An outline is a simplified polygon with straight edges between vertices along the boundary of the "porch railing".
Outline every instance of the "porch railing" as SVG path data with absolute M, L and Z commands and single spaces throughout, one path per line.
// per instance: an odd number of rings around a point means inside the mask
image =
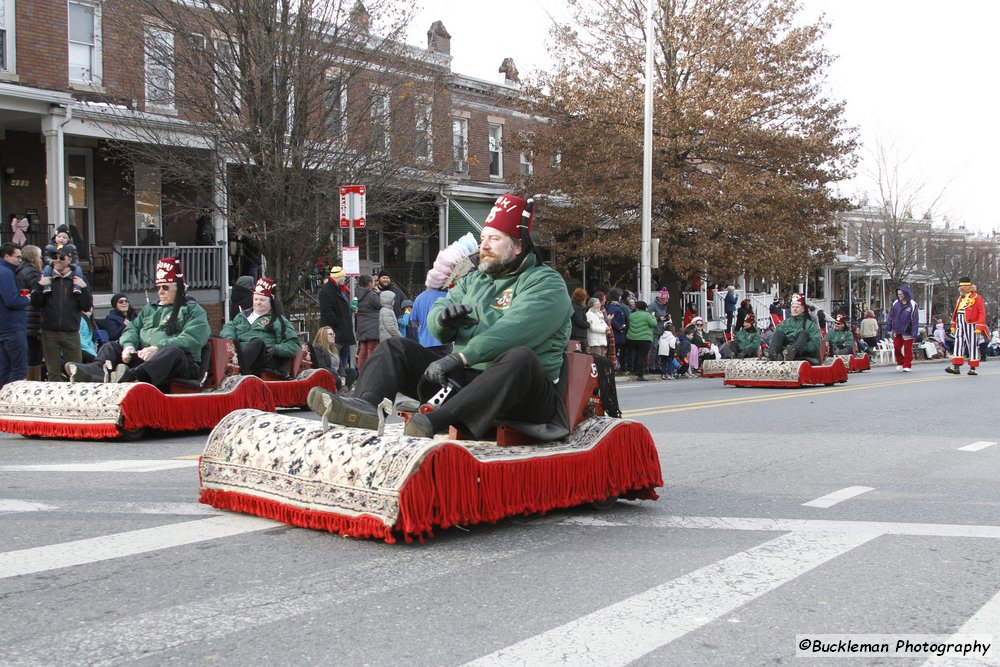
M 155 281 L 155 269 L 157 261 L 161 258 L 171 256 L 179 258 L 183 270 L 185 284 L 189 290 L 222 290 L 223 272 L 227 270 L 223 246 L 121 246 L 117 245 L 112 248 L 113 290 L 117 292 L 137 292 L 151 287 Z

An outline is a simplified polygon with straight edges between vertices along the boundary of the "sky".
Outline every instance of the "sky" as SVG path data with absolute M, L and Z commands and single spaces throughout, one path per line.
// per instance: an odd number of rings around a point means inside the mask
M 984 232 L 1000 228 L 1000 185 L 997 164 L 1000 153 L 1000 87 L 997 83 L 996 26 L 1000 24 L 1000 3 L 989 0 L 953 0 L 947 3 L 922 0 L 802 0 L 801 20 L 812 22 L 823 14 L 831 25 L 824 44 L 838 58 L 829 71 L 827 84 L 830 95 L 847 103 L 846 121 L 859 129 L 861 166 L 856 179 L 839 185 L 841 194 L 848 197 L 876 191 L 870 174 L 872 150 L 878 142 L 891 148 L 909 189 L 919 188 L 921 202 L 913 215 L 920 216 L 929 207 L 937 220 L 946 214 L 953 224 Z M 497 70 L 504 57 L 512 57 L 523 75 L 551 64 L 545 46 L 552 16 L 567 18 L 565 3 L 560 0 L 505 0 L 499 4 L 477 0 L 417 0 L 420 8 L 408 36 L 408 43 L 426 47 L 426 31 L 434 20 L 442 20 L 451 35 L 452 71 L 490 81 L 503 79 Z

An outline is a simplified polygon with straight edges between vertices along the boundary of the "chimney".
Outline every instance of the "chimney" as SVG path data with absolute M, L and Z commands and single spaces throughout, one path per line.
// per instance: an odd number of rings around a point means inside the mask
M 518 70 L 512 58 L 506 57 L 502 62 L 498 72 L 504 74 L 504 83 L 511 85 L 515 85 L 520 83 Z
M 361 0 L 357 0 L 351 10 L 349 17 L 349 22 L 356 28 L 358 32 L 365 35 L 369 34 L 370 14 L 364 5 Z
M 429 52 L 450 55 L 450 46 L 451 36 L 443 24 L 439 19 L 431 25 L 427 33 L 428 44 L 427 48 Z

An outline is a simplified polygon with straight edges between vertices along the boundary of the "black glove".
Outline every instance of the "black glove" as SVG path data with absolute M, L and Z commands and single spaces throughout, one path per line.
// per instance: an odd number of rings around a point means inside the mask
M 478 324 L 478 320 L 470 316 L 473 310 L 472 307 L 464 304 L 449 304 L 444 309 L 439 316 L 438 321 L 441 326 L 447 328 L 458 328 L 462 326 Z
M 454 374 L 461 370 L 466 366 L 460 355 L 452 353 L 431 363 L 426 369 L 423 376 L 425 380 L 436 384 L 443 387 L 447 385 L 449 376 Z

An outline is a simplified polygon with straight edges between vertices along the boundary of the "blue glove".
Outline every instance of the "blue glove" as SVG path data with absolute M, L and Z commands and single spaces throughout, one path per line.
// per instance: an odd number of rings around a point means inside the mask
M 443 387 L 447 385 L 449 376 L 461 371 L 465 366 L 463 359 L 457 354 L 453 353 L 431 363 L 426 369 L 424 373 L 423 378 L 428 381 Z
M 471 306 L 463 304 L 449 304 L 444 309 L 439 316 L 438 321 L 442 327 L 454 329 L 463 326 L 478 324 L 478 320 L 470 316 L 473 311 Z

